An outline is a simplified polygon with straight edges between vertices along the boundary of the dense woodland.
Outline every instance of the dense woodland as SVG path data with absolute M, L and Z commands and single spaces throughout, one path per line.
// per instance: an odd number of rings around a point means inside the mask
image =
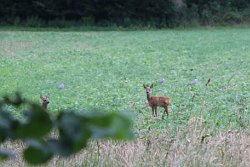
M 136 26 L 169 27 L 184 26 L 209 25 L 220 25 L 244 23 L 250 23 L 250 0 L 125 0 L 45 0 L 0 0 L 0 25 L 12 25 L 33 26 L 37 27 L 42 26 L 54 26 L 59 27 L 92 25 L 107 26 L 121 26 L 125 27 Z

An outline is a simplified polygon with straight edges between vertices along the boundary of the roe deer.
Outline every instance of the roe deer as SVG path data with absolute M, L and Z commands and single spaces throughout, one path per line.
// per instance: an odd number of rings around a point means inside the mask
M 168 106 L 171 102 L 171 99 L 169 97 L 161 96 L 152 96 L 152 92 L 153 84 L 149 85 L 151 86 L 146 86 L 144 83 L 143 86 L 146 92 L 147 96 L 148 104 L 152 109 L 152 113 L 153 117 L 157 117 L 157 107 L 160 106 L 158 107 L 163 107 L 165 109 L 163 114 L 166 113 L 168 117 Z
M 48 96 L 44 96 L 40 95 L 40 97 L 42 100 L 42 107 L 47 110 L 49 102 L 49 100 Z

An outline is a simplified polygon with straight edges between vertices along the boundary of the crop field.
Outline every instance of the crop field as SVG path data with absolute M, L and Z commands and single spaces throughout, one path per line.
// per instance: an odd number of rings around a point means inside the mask
M 66 159 L 56 157 L 44 166 L 175 166 L 250 166 L 250 28 L 205 28 L 203 29 L 194 29 L 130 31 L 78 31 L 50 29 L 46 30 L 25 29 L 27 30 L 14 29 L 10 30 L 0 29 L 0 96 L 18 91 L 26 98 L 41 104 L 40 95 L 49 95 L 50 101 L 48 108 L 52 114 L 56 114 L 59 110 L 73 109 L 80 113 L 94 109 L 103 112 L 117 112 L 126 111 L 131 112 L 131 118 L 133 122 L 134 140 L 120 142 L 108 140 L 96 141 L 90 141 L 88 147 L 76 155 Z M 143 84 L 154 84 L 153 95 L 163 95 L 172 98 L 169 117 L 163 115 L 163 109 L 158 107 L 158 118 L 152 117 L 151 108 L 146 106 L 147 100 Z M 26 146 L 17 142 L 8 142 L 3 147 L 13 149 L 17 154 L 17 158 L 2 162 L 1 166 L 24 166 L 28 165 L 21 159 L 20 151 Z M 16 109 L 12 109 L 13 114 L 18 117 L 22 114 Z

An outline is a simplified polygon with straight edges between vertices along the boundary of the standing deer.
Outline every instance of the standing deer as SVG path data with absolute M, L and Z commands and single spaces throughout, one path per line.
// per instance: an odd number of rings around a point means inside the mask
M 48 96 L 44 96 L 40 95 L 40 97 L 42 100 L 42 107 L 47 110 L 49 102 L 49 100 Z
M 146 86 L 144 83 L 143 86 L 146 92 L 147 96 L 148 104 L 152 109 L 152 113 L 153 117 L 157 117 L 157 107 L 160 106 L 158 107 L 162 107 L 166 110 L 163 110 L 165 111 L 163 112 L 167 114 L 168 117 L 168 106 L 171 102 L 171 99 L 169 97 L 161 96 L 153 96 L 152 93 L 153 84 L 149 85 L 151 86 Z

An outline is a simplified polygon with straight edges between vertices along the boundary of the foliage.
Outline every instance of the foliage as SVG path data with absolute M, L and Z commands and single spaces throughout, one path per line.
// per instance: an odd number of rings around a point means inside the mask
M 37 104 L 22 98 L 18 92 L 15 97 L 5 96 L 2 102 L 0 100 L 0 142 L 3 143 L 7 140 L 22 140 L 28 146 L 24 151 L 23 156 L 26 161 L 32 164 L 39 164 L 44 163 L 51 159 L 55 155 L 67 157 L 78 152 L 87 146 L 87 143 L 90 138 L 100 139 L 104 138 L 121 139 L 127 139 L 132 137 L 131 124 L 128 117 L 124 115 L 116 113 L 112 113 L 106 114 L 98 112 L 92 112 L 88 114 L 78 114 L 72 111 L 68 112 L 62 110 L 56 118 L 52 118 L 47 111 Z M 21 107 L 25 104 L 28 109 L 24 111 L 24 116 L 22 120 L 14 118 L 4 105 L 10 105 L 16 107 Z M 0 159 L 5 159 L 14 155 L 12 153 L 0 150 Z M 48 136 L 52 130 L 60 132 L 59 133 L 58 137 L 48 137 Z
M 56 0 L 52 0 L 48 1 L 44 0 L 39 0 L 33 1 L 29 0 L 21 1 L 10 0 L 8 1 L 2 0 L 0 7 L 0 23 L 5 24 L 15 24 L 38 27 L 43 26 L 47 26 L 66 27 L 70 26 L 95 25 L 109 26 L 114 25 L 125 26 L 138 26 L 169 27 L 190 24 L 195 21 L 199 21 L 199 24 L 208 25 L 221 24 L 221 22 L 230 23 L 239 23 L 250 20 L 248 16 L 244 15 L 244 10 L 249 8 L 249 0 L 211 0 L 209 1 L 201 0 L 129 0 L 125 1 L 121 0 L 87 0 L 83 1 L 75 0 L 66 0 L 62 1 Z M 231 16 L 223 17 L 223 15 L 227 15 L 231 12 Z

